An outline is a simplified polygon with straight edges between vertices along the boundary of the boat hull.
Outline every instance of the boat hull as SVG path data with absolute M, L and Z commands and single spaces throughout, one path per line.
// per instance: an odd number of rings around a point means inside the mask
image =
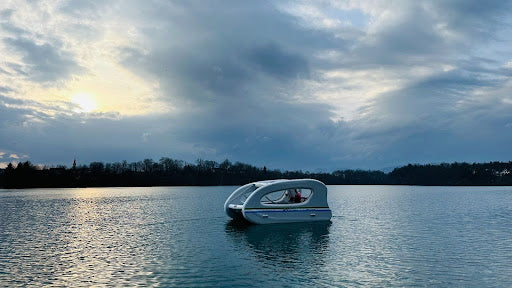
M 243 217 L 248 221 L 255 224 L 289 223 L 298 222 L 328 221 L 329 221 L 333 215 L 329 208 L 312 208 L 304 207 L 299 209 L 291 209 L 287 208 L 283 209 L 244 209 L 243 213 Z
M 232 218 L 232 219 L 236 221 L 245 220 L 244 216 L 241 209 L 237 209 L 229 208 L 226 211 L 228 216 Z

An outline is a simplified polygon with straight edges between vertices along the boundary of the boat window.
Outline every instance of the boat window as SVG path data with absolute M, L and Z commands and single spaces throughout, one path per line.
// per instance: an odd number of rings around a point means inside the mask
M 254 186 L 249 186 L 251 187 L 247 187 L 236 199 L 238 200 L 239 204 L 244 204 L 244 203 L 247 199 L 252 193 L 253 192 L 258 188 Z
M 265 205 L 284 204 L 299 204 L 305 202 L 310 198 L 312 194 L 312 190 L 303 188 L 301 189 L 289 189 L 270 192 L 262 196 L 260 202 Z

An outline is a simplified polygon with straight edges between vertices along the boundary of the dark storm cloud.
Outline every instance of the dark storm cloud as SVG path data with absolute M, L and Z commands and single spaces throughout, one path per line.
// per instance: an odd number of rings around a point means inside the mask
M 456 31 L 460 31 L 463 33 L 472 34 L 473 37 L 477 36 L 485 39 L 494 37 L 489 32 L 495 32 L 503 23 L 507 21 L 512 8 L 512 3 L 509 1 L 500 1 L 456 0 L 454 1 L 438 1 L 434 4 L 436 12 L 443 21 L 447 24 L 449 29 Z
M 3 42 L 10 47 L 13 53 L 19 53 L 23 56 L 23 60 L 29 71 L 23 71 L 23 75 L 29 74 L 28 76 L 31 80 L 39 82 L 44 82 L 68 79 L 72 75 L 80 72 L 84 69 L 76 63 L 71 53 L 64 51 L 59 47 L 48 43 L 40 44 L 35 43 L 34 41 L 26 38 L 4 38 Z
M 301 160 L 293 160 L 302 150 L 314 147 L 315 139 L 309 139 L 319 122 L 327 122 L 331 113 L 327 105 L 292 103 L 296 88 L 293 82 L 298 78 L 309 78 L 309 64 L 312 46 L 332 45 L 331 39 L 323 40 L 323 32 L 308 31 L 296 26 L 290 16 L 283 14 L 268 4 L 251 4 L 235 2 L 227 9 L 222 5 L 205 4 L 208 8 L 191 1 L 179 9 L 188 9 L 186 14 L 181 13 L 178 18 L 166 17 L 160 23 L 166 28 L 146 31 L 147 35 L 151 35 L 149 51 L 143 53 L 135 48 L 125 47 L 119 51 L 124 65 L 141 76 L 158 78 L 165 92 L 162 98 L 176 105 L 179 111 L 175 121 L 169 125 L 180 139 L 197 147 L 197 156 L 214 159 L 229 158 L 260 164 L 279 163 L 280 167 L 290 168 L 298 162 L 325 159 L 322 155 L 306 156 Z M 189 32 L 176 42 L 160 36 L 160 30 L 173 31 L 175 26 L 186 27 Z M 306 46 L 306 41 L 314 39 L 311 44 Z M 174 11 L 168 11 L 168 15 L 174 15 Z
M 35 145 L 34 138 L 35 132 L 28 127 L 24 126 L 25 121 L 29 118 L 33 119 L 35 117 L 48 117 L 43 113 L 39 112 L 30 107 L 22 108 L 26 103 L 26 101 L 18 99 L 14 99 L 0 95 L 0 135 L 5 135 L 5 137 L 0 137 L 0 150 L 5 151 L 9 151 L 20 152 L 19 145 L 30 147 L 24 151 L 28 152 L 28 151 L 32 152 Z
M 308 76 L 309 70 L 307 61 L 303 56 L 291 54 L 284 51 L 276 44 L 269 44 L 264 46 L 255 48 L 249 56 L 250 61 L 260 68 L 266 73 L 270 74 L 275 77 L 281 78 L 282 77 L 289 77 L 294 78 L 300 76 Z
M 328 119 L 324 119 L 324 123 L 319 121 L 321 115 L 328 112 L 326 105 L 309 105 L 278 103 L 272 102 L 273 106 L 262 103 L 243 101 L 246 103 L 239 106 L 239 114 L 231 107 L 217 108 L 216 113 L 185 115 L 177 120 L 178 129 L 174 129 L 184 142 L 205 145 L 213 152 L 209 154 L 205 154 L 201 157 L 217 158 L 221 157 L 249 162 L 259 165 L 276 165 L 283 168 L 291 169 L 295 167 L 321 167 L 327 161 L 330 153 L 335 151 L 321 150 L 327 145 L 318 143 L 319 139 L 327 140 L 325 136 L 324 126 L 330 125 Z M 333 136 L 332 140 L 339 141 Z M 341 145 L 335 149 L 342 149 Z M 300 153 L 301 157 L 297 157 Z
M 137 53 L 135 49 L 125 48 L 121 51 L 124 59 L 123 63 L 141 76 L 145 72 L 160 79 L 160 84 L 169 85 L 166 95 L 173 97 L 204 100 L 207 93 L 214 93 L 216 98 L 257 97 L 259 87 L 272 86 L 300 77 L 309 78 L 309 63 L 312 57 L 310 52 L 315 50 L 315 46 L 328 46 L 331 41 L 323 39 L 324 33 L 304 30 L 295 25 L 291 17 L 280 12 L 267 2 L 255 3 L 234 2 L 229 5 L 215 2 L 198 2 L 190 1 L 168 9 L 159 21 L 159 29 L 149 29 L 145 31 L 148 38 L 148 44 L 145 48 L 150 50 L 144 55 Z M 149 11 L 145 8 L 143 12 L 159 15 L 164 11 Z M 169 35 L 176 35 L 174 40 L 167 35 L 162 35 L 162 31 L 168 31 Z M 186 27 L 187 33 L 183 33 L 178 27 Z M 173 18 L 177 11 L 186 10 Z
M 512 139 L 506 125 L 512 122 L 512 114 L 506 109 L 512 109 L 512 105 L 502 103 L 502 96 L 491 97 L 483 93 L 481 102 L 461 104 L 466 102 L 475 89 L 488 89 L 492 90 L 507 85 L 507 80 L 502 80 L 480 78 L 480 74 L 472 74 L 465 71 L 457 70 L 435 75 L 412 84 L 397 91 L 382 95 L 365 108 L 372 111 L 363 111 L 370 115 L 366 120 L 365 129 L 360 132 L 357 137 L 367 142 L 380 143 L 379 147 L 375 150 L 375 154 L 386 154 L 386 160 L 397 165 L 403 165 L 411 162 L 416 163 L 463 161 L 486 161 L 498 159 L 507 160 L 511 154 L 504 148 Z
M 420 130 L 426 127 L 440 128 L 434 125 L 444 125 L 453 119 L 455 115 L 453 113 L 458 112 L 455 106 L 457 102 L 462 101 L 471 94 L 474 89 L 478 88 L 493 87 L 499 85 L 503 85 L 503 81 L 498 81 L 494 79 L 479 79 L 479 75 L 470 74 L 460 70 L 455 70 L 437 74 L 424 78 L 405 87 L 399 90 L 384 94 L 374 100 L 366 109 L 370 109 L 372 111 L 364 111 L 370 115 L 369 119 L 384 119 L 391 120 L 390 123 L 403 123 L 416 127 Z M 382 128 L 378 124 L 377 127 Z

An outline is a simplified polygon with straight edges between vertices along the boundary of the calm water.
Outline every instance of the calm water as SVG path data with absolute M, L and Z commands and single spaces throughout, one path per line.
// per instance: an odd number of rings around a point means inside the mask
M 185 187 L 0 190 L 0 286 L 99 286 L 174 286 L 197 287 L 224 286 L 282 287 L 307 286 L 353 286 L 512 287 L 512 187 L 419 187 L 397 186 L 329 186 L 329 203 L 333 211 L 332 222 L 327 224 L 285 224 L 242 227 L 232 224 L 223 211 L 223 202 L 235 187 Z

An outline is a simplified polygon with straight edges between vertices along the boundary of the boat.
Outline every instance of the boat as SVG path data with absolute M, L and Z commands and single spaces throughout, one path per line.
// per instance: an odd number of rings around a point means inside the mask
M 241 220 L 256 224 L 286 223 L 297 222 L 328 221 L 332 218 L 332 213 L 328 205 L 327 198 L 327 188 L 324 183 L 313 179 L 296 179 L 292 180 L 284 179 L 253 182 L 242 186 L 235 190 L 227 199 L 224 205 L 224 209 L 227 215 L 235 220 Z

